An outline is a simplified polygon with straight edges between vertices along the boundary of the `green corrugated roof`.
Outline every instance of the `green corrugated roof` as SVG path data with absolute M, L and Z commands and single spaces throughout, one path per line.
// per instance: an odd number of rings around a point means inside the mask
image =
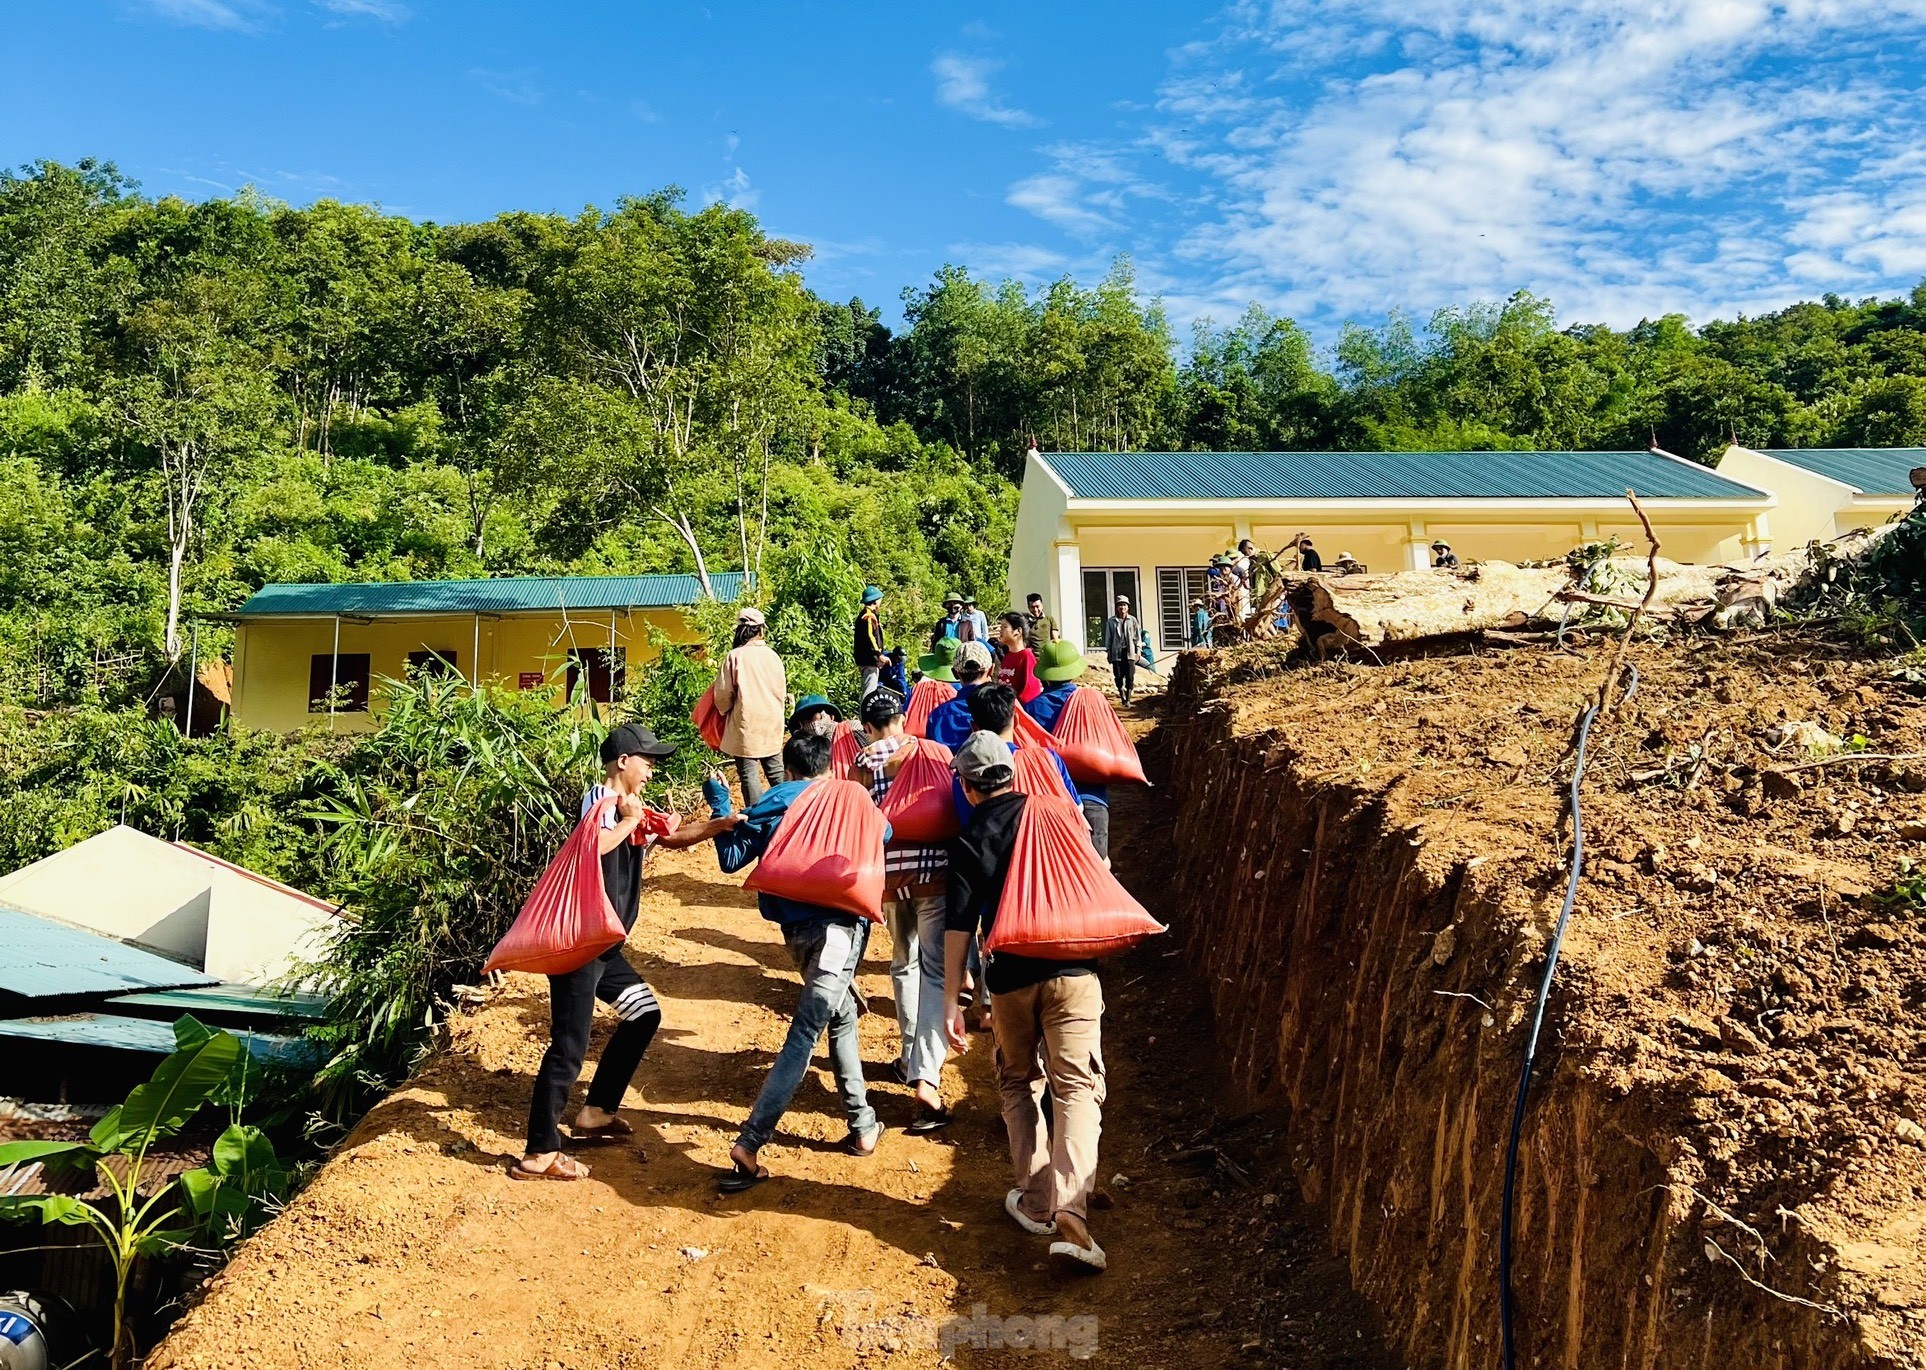
M 1044 454 L 1042 458 L 1077 498 L 1179 500 L 1622 498 L 1629 487 L 1643 497 L 1659 499 L 1764 499 L 1762 493 L 1690 462 L 1644 451 L 1578 452 L 1097 452 Z
M 28 912 L 0 905 L 0 990 L 32 1000 L 95 994 L 103 995 L 215 984 L 216 980 L 194 968 L 138 948 Z
M 500 613 L 566 609 L 574 611 L 667 608 L 691 604 L 703 597 L 699 580 L 694 575 L 645 575 L 612 577 L 526 577 L 436 581 L 315 584 L 272 584 L 261 587 L 238 611 L 243 617 L 330 614 L 369 616 L 436 613 Z M 744 578 L 740 571 L 711 574 L 711 586 L 719 598 L 730 602 L 740 596 Z
M 0 1019 L 0 1039 L 22 1039 L 166 1055 L 176 1050 L 176 1038 L 170 1022 L 92 1013 L 48 1017 Z M 302 1038 L 237 1029 L 234 1034 L 257 1060 L 293 1065 L 312 1064 L 320 1053 L 315 1044 Z
M 1763 454 L 1847 485 L 1862 494 L 1911 496 L 1914 492 L 1910 480 L 1911 469 L 1926 465 L 1926 448 L 1900 447 L 1895 448 L 1759 449 Z
M 173 1013 L 184 1012 L 200 1015 L 229 1014 L 268 1018 L 323 1019 L 326 1015 L 328 999 L 324 996 L 306 993 L 280 993 L 270 989 L 233 983 L 221 983 L 201 987 L 120 995 L 108 1001 L 111 1005 L 162 1009 Z

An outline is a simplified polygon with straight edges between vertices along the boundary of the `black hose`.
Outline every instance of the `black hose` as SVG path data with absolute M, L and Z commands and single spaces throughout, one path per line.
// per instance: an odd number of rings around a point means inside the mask
M 1601 709 L 1596 701 L 1587 707 L 1579 719 L 1569 796 L 1573 825 L 1572 849 L 1566 891 L 1550 943 L 1526 1045 L 1505 1160 L 1499 1251 L 1502 1351 L 1503 1370 L 1516 1370 L 1516 1355 L 1512 1279 L 1512 1242 L 1517 1161 L 1537 1046 L 1568 920 L 1571 914 L 1582 869 L 1583 827 L 1580 791 L 1590 730 Z M 1625 664 L 1631 681 L 1620 703 L 1630 699 L 1639 685 L 1636 667 Z

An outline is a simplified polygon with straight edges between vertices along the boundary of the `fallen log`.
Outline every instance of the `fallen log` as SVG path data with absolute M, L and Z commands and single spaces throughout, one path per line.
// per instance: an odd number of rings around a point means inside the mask
M 1322 573 L 1286 575 L 1286 594 L 1294 617 L 1321 656 L 1357 649 L 1380 654 L 1401 644 L 1496 630 L 1516 630 L 1534 623 L 1579 617 L 1562 611 L 1580 606 L 1631 611 L 1637 601 L 1580 591 L 1565 566 L 1519 567 L 1501 562 L 1486 562 L 1459 569 L 1340 576 Z M 1697 622 L 1719 607 L 1721 583 L 1742 575 L 1749 583 L 1784 569 L 1763 562 L 1740 573 L 1731 567 L 1683 565 L 1658 559 L 1659 584 L 1648 616 L 1673 621 Z M 1617 559 L 1629 580 L 1642 580 L 1647 567 L 1643 558 Z

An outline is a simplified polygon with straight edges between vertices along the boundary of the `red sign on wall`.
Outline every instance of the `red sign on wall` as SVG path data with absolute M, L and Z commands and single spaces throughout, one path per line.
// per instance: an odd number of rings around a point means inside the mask
M 545 681 L 545 675 L 539 671 L 519 673 L 518 686 L 520 690 L 537 690 L 543 688 Z

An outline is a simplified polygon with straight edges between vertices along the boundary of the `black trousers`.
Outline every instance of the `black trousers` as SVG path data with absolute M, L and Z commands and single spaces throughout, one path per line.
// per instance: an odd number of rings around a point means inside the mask
M 619 944 L 568 976 L 549 976 L 551 1003 L 551 1040 L 537 1073 L 529 1121 L 527 1154 L 542 1154 L 560 1149 L 562 1142 L 558 1126 L 571 1090 L 580 1076 L 591 1034 L 596 999 L 613 1005 L 621 1020 L 604 1049 L 587 1094 L 587 1104 L 606 1111 L 616 1111 L 663 1017 L 653 991 L 623 956 L 623 946 Z
M 1120 697 L 1127 701 L 1133 692 L 1136 667 L 1137 663 L 1132 659 L 1112 659 L 1112 663 L 1114 681 Z

